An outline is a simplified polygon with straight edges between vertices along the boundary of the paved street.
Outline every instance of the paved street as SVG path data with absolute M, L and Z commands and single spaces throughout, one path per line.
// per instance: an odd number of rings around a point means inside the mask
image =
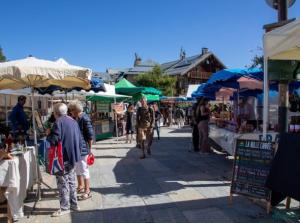
M 29 215 L 20 222 L 73 222 L 126 223 L 185 223 L 218 222 L 226 223 L 237 222 L 256 222 L 277 222 L 271 216 L 267 216 L 265 210 L 244 197 L 234 196 L 233 205 L 229 205 L 228 200 L 231 174 L 232 160 L 227 159 L 224 154 L 217 154 L 203 155 L 189 151 L 191 145 L 190 128 L 179 129 L 171 128 L 163 128 L 161 141 L 155 140 L 153 146 L 153 153 L 151 157 L 144 160 L 139 159 L 140 151 L 131 144 L 125 144 L 123 140 L 117 141 L 113 139 L 98 142 L 94 150 L 96 162 L 91 169 L 93 197 L 89 200 L 80 202 L 82 211 L 59 218 L 51 218 L 50 214 L 58 208 L 58 201 L 53 190 L 46 190 L 42 201 L 38 202 L 36 210 L 30 215 L 33 203 L 26 203 L 26 210 Z M 55 181 L 50 175 L 43 178 L 55 188 Z

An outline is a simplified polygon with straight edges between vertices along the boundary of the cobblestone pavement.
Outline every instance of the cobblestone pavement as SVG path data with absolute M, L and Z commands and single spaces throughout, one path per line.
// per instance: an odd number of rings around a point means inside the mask
M 178 129 L 174 128 L 162 128 L 162 139 L 154 141 L 152 156 L 143 160 L 139 160 L 140 152 L 133 144 L 125 144 L 124 140 L 111 139 L 98 142 L 94 147 L 96 162 L 91 169 L 93 197 L 88 200 L 80 202 L 81 211 L 72 213 L 60 218 L 53 218 L 49 215 L 60 207 L 55 192 L 55 183 L 53 176 L 45 175 L 44 181 L 50 184 L 54 189 L 50 190 L 44 189 L 43 199 L 36 204 L 36 209 L 32 212 L 33 202 L 26 203 L 26 217 L 19 222 L 45 222 L 49 223 L 56 222 L 66 222 L 81 223 L 85 222 L 110 223 L 204 223 L 214 222 L 230 223 L 235 222 L 252 223 L 280 222 L 267 215 L 264 209 L 243 196 L 234 196 L 231 206 L 228 201 L 232 164 L 232 160 L 227 158 L 224 154 L 211 154 L 207 155 L 191 152 L 191 134 L 189 128 Z

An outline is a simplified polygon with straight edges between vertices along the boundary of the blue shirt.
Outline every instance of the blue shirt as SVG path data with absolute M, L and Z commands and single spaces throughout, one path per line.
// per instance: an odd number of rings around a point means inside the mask
M 17 103 L 15 107 L 13 109 L 9 117 L 10 122 L 11 122 L 12 131 L 15 133 L 20 130 L 26 132 L 29 128 L 29 123 L 28 123 L 26 114 L 25 114 L 23 106 L 18 103 Z
M 65 167 L 67 166 L 72 168 L 76 165 L 74 164 L 79 161 L 81 157 L 81 152 L 82 142 L 81 133 L 78 125 L 76 121 L 70 117 L 66 115 L 58 118 L 55 123 L 53 127 L 53 130 L 51 136 L 55 136 L 58 138 L 53 140 L 53 138 L 48 137 L 48 139 L 51 143 L 55 143 L 56 140 L 60 140 L 62 144 L 63 150 L 63 157 L 65 165 Z

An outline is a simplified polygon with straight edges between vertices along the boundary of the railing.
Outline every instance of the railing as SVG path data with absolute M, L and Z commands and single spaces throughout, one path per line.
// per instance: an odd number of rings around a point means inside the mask
M 201 71 L 203 72 L 198 72 L 196 73 L 195 71 L 191 71 L 189 77 L 189 78 L 204 79 L 209 79 L 212 73 L 211 72 L 207 72 Z

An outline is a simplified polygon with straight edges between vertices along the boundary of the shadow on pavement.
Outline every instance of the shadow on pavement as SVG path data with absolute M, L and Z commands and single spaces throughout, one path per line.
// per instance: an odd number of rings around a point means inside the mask
M 191 133 L 191 127 L 189 126 L 183 126 L 185 127 L 175 129 L 169 132 L 172 133 Z M 175 125 L 174 128 L 176 128 Z
M 150 204 L 146 206 L 142 205 L 133 205 L 129 207 L 105 208 L 107 209 L 82 212 L 75 212 L 71 213 L 72 223 L 92 222 L 103 223 L 111 222 L 116 223 L 145 223 L 164 222 L 168 223 L 179 222 L 183 223 L 198 222 L 220 222 L 224 223 L 239 222 L 254 222 L 252 223 L 264 222 L 271 219 L 266 213 L 264 209 L 254 205 L 250 208 L 247 206 L 248 202 L 244 197 L 235 197 L 233 205 L 228 205 L 228 197 L 221 197 L 219 198 L 209 198 L 197 200 L 174 202 L 155 204 Z
M 93 188 L 93 191 L 98 192 L 104 195 L 115 194 L 121 194 L 124 196 L 132 196 L 136 195 L 142 197 L 162 194 L 187 188 L 229 187 L 230 183 L 225 181 L 230 180 L 232 165 L 232 161 L 226 160 L 224 155 L 211 154 L 203 156 L 197 153 L 189 152 L 188 148 L 190 141 L 190 137 L 162 137 L 161 140 L 154 140 L 152 148 L 152 156 L 140 161 L 141 150 L 132 147 L 127 153 L 125 157 L 119 156 L 96 156 L 97 159 L 113 158 L 122 158 L 116 164 L 113 170 L 117 185 L 110 186 L 99 188 Z

